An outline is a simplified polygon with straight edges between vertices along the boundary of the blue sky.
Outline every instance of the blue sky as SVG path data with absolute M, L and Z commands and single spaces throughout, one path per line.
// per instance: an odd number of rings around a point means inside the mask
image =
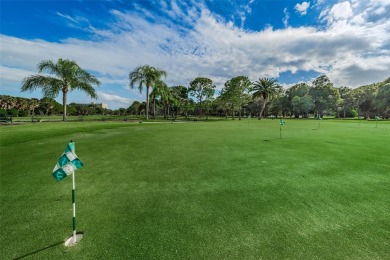
M 210 77 L 219 89 L 232 77 L 246 75 L 253 81 L 261 77 L 275 77 L 285 88 L 299 82 L 310 82 L 319 75 L 327 74 L 335 86 L 355 87 L 385 80 L 390 74 L 390 0 L 307 0 L 303 1 L 287 0 L 248 0 L 244 1 L 214 0 L 121 0 L 99 1 L 83 0 L 41 1 L 0 0 L 0 94 L 17 96 L 41 98 L 43 94 L 39 91 L 20 93 L 20 86 L 23 78 L 37 73 L 36 66 L 40 61 L 49 59 L 55 61 L 60 58 L 75 60 L 80 66 L 99 78 L 102 83 L 97 89 L 99 100 L 92 100 L 82 93 L 76 91 L 69 94 L 69 102 L 87 103 L 91 102 L 108 103 L 110 108 L 128 107 L 134 100 L 143 101 L 145 92 L 139 93 L 138 89 L 129 89 L 128 73 L 138 66 L 148 64 L 165 70 L 168 75 L 165 81 L 170 85 L 187 85 L 191 80 L 199 76 Z

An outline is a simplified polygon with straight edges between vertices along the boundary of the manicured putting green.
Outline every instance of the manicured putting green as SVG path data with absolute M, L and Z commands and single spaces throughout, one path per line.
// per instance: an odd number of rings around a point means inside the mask
M 237 121 L 143 124 L 100 122 L 48 123 L 0 127 L 1 174 L 0 207 L 0 256 L 5 259 L 27 256 L 37 259 L 114 259 L 334 259 L 384 259 L 390 257 L 390 163 L 390 122 L 369 122 L 323 120 L 319 126 L 316 120 L 284 120 L 282 140 L 279 136 L 279 120 L 245 120 Z M 76 153 L 85 164 L 76 174 L 77 231 L 84 232 L 84 238 L 77 246 L 69 248 L 62 244 L 72 231 L 71 177 L 57 183 L 51 175 L 55 163 L 70 139 L 76 141 Z

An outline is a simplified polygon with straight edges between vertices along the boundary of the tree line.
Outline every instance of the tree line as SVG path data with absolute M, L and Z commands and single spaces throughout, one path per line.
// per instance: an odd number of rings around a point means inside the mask
M 165 118 L 175 118 L 179 115 L 187 117 L 191 115 L 198 117 L 208 116 L 231 117 L 240 119 L 244 116 L 251 116 L 260 118 L 267 117 L 284 117 L 307 118 L 311 115 L 320 119 L 325 115 L 334 116 L 338 118 L 355 117 L 362 117 L 369 119 L 377 116 L 388 119 L 390 110 L 390 77 L 382 82 L 363 86 L 353 89 L 345 86 L 336 88 L 326 75 L 319 76 L 311 84 L 305 83 L 298 83 L 286 89 L 280 86 L 275 78 L 260 77 L 257 81 L 251 82 L 247 76 L 237 76 L 227 81 L 221 91 L 215 96 L 216 87 L 211 79 L 203 77 L 197 77 L 189 83 L 189 87 L 179 86 L 168 87 L 161 78 L 167 75 L 165 71 L 146 65 L 137 68 L 129 74 L 131 89 L 137 82 L 140 93 L 146 86 L 146 103 L 135 101 L 127 110 L 130 114 L 137 115 L 144 114 L 147 118 L 151 114 L 152 116 L 161 115 Z M 149 95 L 149 88 L 153 89 Z M 152 113 L 148 113 L 151 107 Z
M 246 116 L 256 117 L 260 119 L 264 117 L 284 117 L 307 118 L 311 115 L 319 118 L 325 115 L 331 115 L 339 118 L 344 117 L 363 117 L 368 119 L 377 116 L 388 119 L 390 108 L 390 77 L 382 82 L 370 84 L 353 89 L 345 86 L 336 88 L 326 75 L 319 76 L 311 84 L 303 83 L 298 83 L 286 89 L 280 86 L 275 78 L 260 77 L 257 81 L 251 82 L 247 76 L 237 76 L 227 81 L 219 93 L 216 93 L 216 87 L 211 79 L 204 77 L 198 77 L 190 82 L 188 87 L 182 86 L 168 86 L 163 79 L 168 75 L 165 71 L 149 65 L 145 65 L 136 68 L 129 73 L 130 88 L 138 87 L 140 93 L 146 88 L 146 102 L 135 101 L 127 108 L 121 108 L 115 111 L 119 114 L 142 115 L 146 118 L 160 116 L 173 119 L 179 116 L 187 117 L 192 116 L 197 118 L 213 116 L 239 118 Z M 63 121 L 67 114 L 67 93 L 75 89 L 83 91 L 89 96 L 93 98 L 97 97 L 93 84 L 99 87 L 100 83 L 95 77 L 79 67 L 74 61 L 59 59 L 56 64 L 52 61 L 43 61 L 38 64 L 38 73 L 44 72 L 51 75 L 34 75 L 23 79 L 21 91 L 33 91 L 40 87 L 45 98 L 55 98 L 62 91 L 63 102 L 62 107 Z M 69 113 L 82 113 L 83 108 L 79 107 Z M 16 110 L 25 108 L 17 102 Z M 109 113 L 102 110 L 95 113 Z M 27 110 L 32 112 L 31 105 Z
M 63 114 L 63 106 L 55 100 L 53 98 L 45 97 L 41 99 L 31 98 L 16 97 L 7 95 L 0 95 L 0 114 L 5 114 L 10 115 L 14 117 L 19 117 L 34 116 L 38 115 L 43 116 L 43 115 L 48 116 L 54 115 L 58 116 Z M 86 104 L 71 103 L 67 105 L 67 115 L 76 116 L 99 115 L 123 115 L 128 114 L 124 108 L 119 109 L 115 110 L 103 108 L 98 104 L 91 103 Z

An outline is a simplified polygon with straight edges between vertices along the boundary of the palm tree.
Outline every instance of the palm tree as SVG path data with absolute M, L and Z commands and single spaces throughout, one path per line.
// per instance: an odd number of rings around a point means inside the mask
M 40 102 L 39 101 L 38 99 L 34 98 L 30 99 L 28 99 L 27 102 L 27 108 L 29 111 L 29 115 L 33 116 L 34 114 L 35 116 L 34 110 L 39 107 Z
M 163 107 L 164 119 L 166 119 L 167 111 L 167 106 L 169 106 L 170 90 L 168 86 L 163 81 L 159 80 L 154 83 L 154 84 L 153 88 L 150 94 L 150 99 L 152 99 L 153 103 L 153 115 L 155 118 L 156 114 L 156 105 L 155 103 L 158 98 Z
M 158 97 L 158 89 L 155 85 L 150 94 L 149 100 L 151 100 L 153 109 L 153 118 L 157 117 L 156 116 L 156 101 Z
M 45 72 L 54 76 L 38 75 L 34 75 L 24 79 L 22 85 L 21 90 L 24 91 L 30 90 L 31 91 L 41 88 L 44 95 L 46 97 L 54 98 L 58 96 L 59 92 L 62 91 L 63 97 L 63 121 L 66 121 L 66 113 L 67 93 L 75 89 L 83 91 L 92 98 L 97 98 L 96 90 L 92 87 L 92 83 L 98 86 L 101 84 L 98 79 L 79 67 L 75 61 L 59 59 L 56 64 L 50 60 L 44 60 L 38 64 L 38 73 Z
M 5 109 L 6 110 L 14 108 L 16 104 L 16 97 L 5 95 L 3 97 L 2 95 L 1 102 L 1 107 Z
M 163 107 L 164 117 L 164 119 L 168 119 L 170 112 L 170 105 L 172 101 L 173 98 L 171 90 L 166 84 L 161 84 L 160 82 L 160 96 Z
M 15 107 L 17 111 L 17 118 L 19 115 L 20 110 L 22 110 L 22 111 L 26 109 L 28 105 L 28 100 L 24 98 L 18 97 L 16 99 L 16 103 Z
M 40 100 L 40 107 L 45 110 L 45 113 L 44 113 L 47 117 L 49 114 L 50 110 L 52 110 L 55 106 L 56 101 L 54 99 L 45 97 Z
M 138 88 L 141 94 L 143 86 L 147 87 L 146 88 L 146 119 L 148 119 L 149 113 L 149 88 L 154 86 L 157 82 L 159 82 L 162 76 L 166 77 L 167 73 L 164 71 L 154 67 L 148 65 L 144 65 L 134 69 L 133 71 L 129 73 L 130 87 L 132 90 L 137 82 L 139 84 Z
M 276 84 L 277 80 L 273 78 L 259 78 L 259 80 L 254 82 L 252 91 L 256 91 L 253 94 L 254 97 L 262 97 L 264 101 L 263 105 L 260 112 L 259 119 L 261 119 L 265 110 L 266 106 L 270 100 L 271 99 L 278 93 L 277 89 L 281 87 Z

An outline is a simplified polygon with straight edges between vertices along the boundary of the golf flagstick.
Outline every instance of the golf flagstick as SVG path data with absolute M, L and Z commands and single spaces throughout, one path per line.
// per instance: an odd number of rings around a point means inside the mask
M 71 140 L 65 149 L 64 153 L 61 156 L 55 166 L 52 174 L 54 178 L 58 181 L 60 181 L 66 177 L 72 174 L 72 198 L 73 220 L 72 218 L 73 224 L 73 231 L 72 236 L 68 238 L 65 242 L 65 246 L 70 246 L 75 245 L 78 241 L 76 240 L 82 240 L 83 234 L 76 235 L 76 219 L 75 196 L 75 171 L 83 166 L 84 166 L 83 162 L 78 158 L 75 152 L 75 143 Z
M 77 242 L 76 233 L 76 214 L 75 197 L 75 172 L 73 172 L 72 177 L 72 199 L 73 217 L 73 243 L 75 244 Z
M 280 139 L 282 139 L 282 125 L 280 125 Z
M 279 124 L 280 122 L 280 139 L 282 139 L 282 127 L 285 123 L 281 118 Z

